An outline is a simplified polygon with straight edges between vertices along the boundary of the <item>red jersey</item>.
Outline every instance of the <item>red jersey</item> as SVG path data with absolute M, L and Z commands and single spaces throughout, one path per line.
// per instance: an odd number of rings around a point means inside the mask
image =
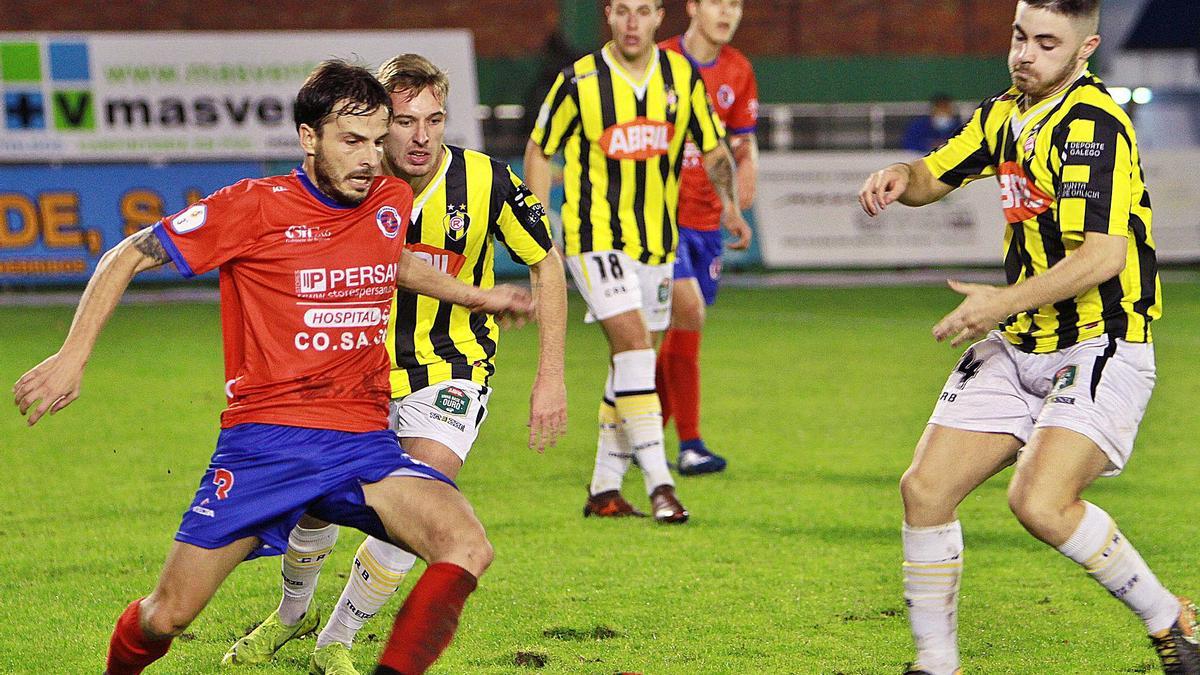
M 706 63 L 699 62 L 686 51 L 683 44 L 683 35 L 679 35 L 658 43 L 660 48 L 669 49 L 683 54 L 701 74 L 715 110 L 724 124 L 729 137 L 755 133 L 758 110 L 757 86 L 751 63 L 739 50 L 727 45 L 723 46 L 715 59 Z M 713 188 L 702 163 L 702 152 L 689 140 L 685 146 L 678 211 L 678 226 L 707 231 L 719 229 L 722 210 L 721 200 Z
M 352 207 L 340 205 L 318 190 L 301 168 L 290 175 L 240 181 L 155 224 L 154 231 L 185 278 L 219 268 L 227 405 L 221 416 L 222 429 L 250 422 L 342 431 L 361 432 L 386 429 L 390 388 L 386 333 L 400 258 L 414 198 L 409 184 L 397 178 L 377 176 L 364 202 Z

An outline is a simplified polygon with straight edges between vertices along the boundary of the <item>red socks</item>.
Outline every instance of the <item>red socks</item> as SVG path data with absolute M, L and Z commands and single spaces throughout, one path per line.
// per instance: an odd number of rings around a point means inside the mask
M 465 569 L 451 563 L 435 563 L 426 569 L 408 596 L 396 617 L 391 636 L 380 658 L 376 675 L 418 675 L 425 672 L 449 645 L 457 628 L 459 618 L 468 595 L 476 589 L 477 578 Z
M 149 665 L 167 653 L 173 639 L 153 640 L 147 639 L 140 625 L 140 599 L 131 603 L 118 619 L 110 641 L 106 667 L 106 675 L 138 675 Z
M 672 329 L 666 333 L 659 352 L 657 372 L 657 386 L 662 402 L 664 425 L 673 414 L 679 439 L 685 441 L 700 438 L 700 379 L 699 354 L 701 333 L 696 331 Z

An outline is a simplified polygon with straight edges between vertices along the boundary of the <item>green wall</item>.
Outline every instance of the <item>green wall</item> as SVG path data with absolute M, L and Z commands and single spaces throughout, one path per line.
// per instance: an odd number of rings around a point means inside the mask
M 759 83 L 760 97 L 764 103 L 819 102 L 851 102 L 925 100 L 934 92 L 945 92 L 957 99 L 970 100 L 981 99 L 1006 87 L 1009 81 L 1004 57 L 863 56 L 856 57 L 752 57 Z M 489 105 L 523 102 L 527 90 L 540 68 L 540 57 L 479 58 L 478 75 L 481 102 Z

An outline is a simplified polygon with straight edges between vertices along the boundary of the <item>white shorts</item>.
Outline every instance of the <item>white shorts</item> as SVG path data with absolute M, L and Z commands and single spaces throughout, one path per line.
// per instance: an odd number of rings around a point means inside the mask
M 632 310 L 641 310 L 648 329 L 653 332 L 663 331 L 669 328 L 674 264 L 648 265 L 635 260 L 622 251 L 611 250 L 590 252 L 567 258 L 567 264 L 577 288 L 583 296 L 588 306 L 587 322 L 601 321 Z
M 1108 458 L 1111 465 L 1104 475 L 1118 475 L 1126 464 L 1156 380 L 1153 346 L 1104 336 L 1095 337 L 1054 353 L 1031 354 L 1020 351 L 997 331 L 992 331 L 987 337 L 971 346 L 948 378 L 929 422 L 970 431 L 1008 433 L 1026 443 L 1035 428 L 1062 427 L 1091 438 Z
M 491 392 L 490 388 L 466 379 L 452 379 L 414 391 L 400 399 L 392 399 L 389 408 L 389 427 L 400 438 L 427 438 L 438 442 L 449 448 L 465 462 L 466 458 L 478 436 L 479 430 L 487 415 L 487 403 Z

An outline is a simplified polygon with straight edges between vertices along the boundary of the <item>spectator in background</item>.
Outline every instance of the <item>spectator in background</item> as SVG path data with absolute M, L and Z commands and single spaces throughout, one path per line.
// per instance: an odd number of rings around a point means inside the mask
M 947 94 L 937 93 L 930 98 L 930 113 L 914 118 L 907 128 L 902 141 L 902 148 L 916 152 L 926 153 L 938 147 L 948 140 L 963 124 L 955 109 L 953 101 Z

